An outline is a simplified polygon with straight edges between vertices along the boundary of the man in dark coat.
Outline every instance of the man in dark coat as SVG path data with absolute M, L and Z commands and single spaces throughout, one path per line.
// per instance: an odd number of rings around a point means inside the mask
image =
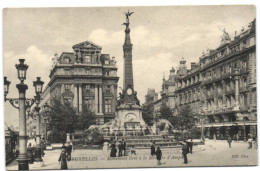
M 122 139 L 122 151 L 124 151 L 123 155 L 125 156 L 126 154 L 126 141 L 125 143 L 124 139 Z
M 155 155 L 155 142 L 152 142 L 151 149 L 151 156 Z
M 156 152 L 155 152 L 157 160 L 157 165 L 161 165 L 161 161 L 162 153 L 159 146 L 158 145 Z
M 31 147 L 31 143 L 29 143 L 27 150 L 27 156 L 29 159 L 29 163 L 32 164 L 34 163 L 34 149 L 35 148 Z
M 117 150 L 115 144 L 112 144 L 111 147 L 110 157 L 116 157 Z
M 188 162 L 187 158 L 188 148 L 185 140 L 182 145 L 182 154 L 184 159 L 184 163 L 187 164 Z
M 192 154 L 193 142 L 192 138 L 191 140 L 190 138 L 188 145 L 188 149 L 189 147 L 188 151 Z

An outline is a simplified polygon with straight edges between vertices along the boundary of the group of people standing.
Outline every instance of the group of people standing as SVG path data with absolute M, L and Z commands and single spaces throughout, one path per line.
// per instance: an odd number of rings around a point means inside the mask
M 155 154 L 157 161 L 157 165 L 161 165 L 161 163 L 162 151 L 160 150 L 160 146 L 157 146 L 157 150 L 155 147 L 155 141 L 153 141 L 151 145 L 151 156 L 154 156 Z
M 247 141 L 248 143 L 248 149 L 252 149 L 254 145 L 255 150 L 256 149 L 258 148 L 257 145 L 257 138 L 254 136 L 249 135 L 249 137 Z M 229 136 L 227 140 L 228 144 L 229 144 L 229 148 L 231 148 L 232 138 Z
M 31 142 L 28 142 L 27 149 L 27 155 L 29 159 L 29 163 L 32 164 L 34 163 L 35 159 L 35 152 L 36 142 L 34 143 L 33 141 L 29 141 Z M 44 150 L 46 150 L 46 144 L 42 139 L 40 143 L 41 151 L 41 156 L 43 157 L 45 155 Z
M 119 142 L 118 149 L 119 149 L 118 152 L 118 157 L 125 156 L 126 156 L 126 143 L 123 138 L 122 141 Z M 114 142 L 111 146 L 110 158 L 111 157 L 115 157 L 117 156 L 117 152 L 116 143 Z
M 184 163 L 186 164 L 188 163 L 187 154 L 190 153 L 192 154 L 193 144 L 193 140 L 191 139 L 187 140 L 187 141 L 185 140 L 182 144 L 182 154 L 184 159 Z M 155 141 L 152 142 L 151 143 L 151 149 L 150 147 L 151 152 L 151 156 L 156 156 L 157 161 L 157 165 L 161 165 L 162 152 L 159 145 L 156 149 Z M 118 152 L 118 157 L 127 155 L 126 154 L 126 143 L 123 138 L 122 140 L 119 144 L 118 147 L 119 151 Z M 110 157 L 117 157 L 117 151 L 116 144 L 115 142 L 111 144 L 111 148 Z M 131 154 L 135 153 L 135 150 L 130 149 Z
M 68 169 L 67 165 L 67 161 L 70 161 L 71 160 L 72 146 L 70 142 L 68 142 L 65 146 L 65 143 L 63 143 L 63 146 L 61 148 L 61 152 L 60 156 L 58 160 L 59 161 L 61 165 L 61 169 Z

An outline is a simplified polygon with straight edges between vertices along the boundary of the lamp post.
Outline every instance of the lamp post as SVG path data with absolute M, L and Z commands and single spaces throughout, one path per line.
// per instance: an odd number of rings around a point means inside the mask
M 36 96 L 35 97 L 36 108 L 35 106 L 36 125 L 36 139 L 35 156 L 35 161 L 38 162 L 42 162 L 41 154 L 42 152 L 41 147 L 40 130 L 40 112 L 39 114 L 40 109 L 39 104 L 41 99 L 42 87 L 44 83 L 44 82 L 40 80 L 40 77 L 37 77 L 37 80 L 33 82 L 33 86 L 35 87 Z
M 18 163 L 18 170 L 29 170 L 28 160 L 27 151 L 27 147 L 26 118 L 26 109 L 31 108 L 31 106 L 35 103 L 36 99 L 34 98 L 26 98 L 26 91 L 28 87 L 25 83 L 24 85 L 24 81 L 26 78 L 26 72 L 29 66 L 25 64 L 24 63 L 25 59 L 19 59 L 20 63 L 15 65 L 17 70 L 18 76 L 19 81 L 20 79 L 20 83 L 15 86 L 17 87 L 19 94 L 19 98 L 6 98 L 7 95 L 9 91 L 9 87 L 11 83 L 11 82 L 7 80 L 7 77 L 4 77 L 4 98 L 5 102 L 9 101 L 12 106 L 19 110 L 19 155 L 17 159 Z M 36 93 L 37 95 L 37 90 Z

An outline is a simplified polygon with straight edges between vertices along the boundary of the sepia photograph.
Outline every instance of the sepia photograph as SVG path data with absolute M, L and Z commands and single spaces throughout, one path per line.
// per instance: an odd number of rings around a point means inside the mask
M 253 166 L 258 166 L 257 93 L 256 78 L 257 74 L 256 45 L 256 5 L 187 5 L 183 6 L 125 6 L 103 7 L 65 7 L 3 8 L 3 86 L 4 130 L 5 162 L 6 170 L 40 170 L 134 168 Z

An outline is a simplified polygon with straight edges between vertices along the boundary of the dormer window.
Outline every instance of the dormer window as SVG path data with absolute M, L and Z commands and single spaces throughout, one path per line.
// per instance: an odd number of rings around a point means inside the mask
M 109 60 L 105 60 L 105 64 L 108 65 L 109 64 Z
M 84 57 L 84 62 L 89 63 L 91 63 L 91 57 L 87 55 L 85 56 Z
M 69 64 L 70 62 L 70 58 L 68 57 L 64 57 L 64 62 L 65 64 Z

